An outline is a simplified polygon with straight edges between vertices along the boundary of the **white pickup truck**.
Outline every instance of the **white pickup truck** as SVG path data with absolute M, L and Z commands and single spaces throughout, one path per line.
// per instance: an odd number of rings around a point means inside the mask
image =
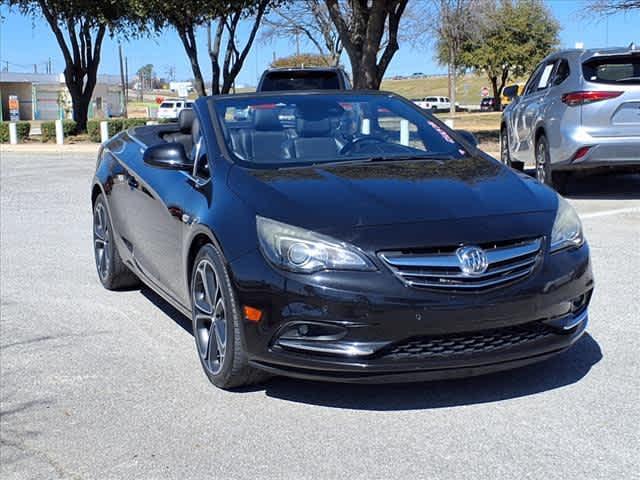
M 450 110 L 451 104 L 449 97 L 433 96 L 423 98 L 422 100 L 414 100 L 414 103 L 418 106 L 423 109 L 430 110 L 434 112 L 442 111 L 446 111 Z

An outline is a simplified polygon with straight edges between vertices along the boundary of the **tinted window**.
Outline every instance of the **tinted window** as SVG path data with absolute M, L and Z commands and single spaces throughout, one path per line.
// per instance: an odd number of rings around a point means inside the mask
M 160 106 L 160 108 L 173 108 L 174 106 L 175 105 L 171 102 L 163 102 Z
M 348 161 L 365 158 L 424 157 L 437 156 L 444 161 L 463 157 L 466 153 L 461 145 L 454 140 L 450 131 L 436 121 L 423 115 L 399 99 L 382 95 L 369 94 L 347 95 L 315 94 L 302 96 L 281 94 L 273 97 L 245 96 L 220 100 L 210 99 L 213 112 L 222 128 L 228 151 L 237 162 L 253 168 L 280 168 L 284 166 L 299 166 L 322 162 Z
M 570 69 L 568 61 L 565 59 L 561 59 L 558 64 L 553 83 L 553 85 L 559 85 L 570 76 Z
M 543 70 L 544 64 L 540 64 L 534 71 L 528 81 L 526 85 L 524 94 L 527 95 L 536 91 Z
M 592 82 L 617 84 L 621 83 L 630 84 L 640 84 L 640 57 L 625 56 L 614 58 L 608 57 L 590 60 L 583 64 L 583 73 L 585 80 Z
M 338 74 L 334 71 L 302 71 L 292 72 L 285 71 L 281 72 L 271 72 L 267 73 L 261 86 L 261 91 L 297 90 L 320 89 L 340 89 Z

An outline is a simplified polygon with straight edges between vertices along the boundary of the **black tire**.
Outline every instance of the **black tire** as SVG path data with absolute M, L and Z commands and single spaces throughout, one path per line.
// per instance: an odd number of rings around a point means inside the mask
M 190 284 L 193 330 L 197 353 L 204 371 L 211 383 L 222 389 L 231 389 L 258 383 L 269 377 L 267 373 L 249 366 L 247 356 L 242 337 L 241 324 L 242 320 L 241 311 L 226 268 L 226 263 L 220 250 L 212 244 L 202 246 L 195 259 Z M 211 350 L 215 345 L 216 351 Z
M 508 135 L 506 126 L 502 125 L 500 133 L 500 158 L 501 162 L 510 167 L 512 166 L 509 150 Z
M 551 163 L 548 141 L 545 134 L 541 134 L 536 143 L 535 157 L 536 161 L 536 178 L 541 182 L 553 188 L 560 193 L 565 193 L 568 180 L 568 172 L 554 172 Z
M 538 138 L 535 145 L 536 179 L 540 182 L 553 188 L 551 163 L 550 161 L 549 146 L 548 141 L 545 135 L 541 134 Z
M 98 276 L 102 284 L 106 289 L 113 290 L 136 287 L 140 285 L 140 281 L 136 275 L 125 265 L 120 256 L 118 250 L 113 241 L 113 225 L 103 195 L 99 194 L 94 203 L 93 208 L 93 236 L 94 254 Z

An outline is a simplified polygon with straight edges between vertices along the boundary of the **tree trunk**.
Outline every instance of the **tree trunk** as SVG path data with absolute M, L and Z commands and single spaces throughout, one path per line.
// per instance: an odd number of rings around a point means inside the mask
M 449 91 L 450 109 L 450 113 L 455 113 L 456 109 L 455 107 L 456 99 L 456 76 L 457 72 L 456 63 L 455 53 L 454 49 L 450 45 L 449 50 Z
M 75 99 L 72 94 L 73 114 L 73 118 L 77 125 L 77 131 L 86 131 L 88 118 L 88 111 L 90 103 L 90 95 L 88 99 L 87 99 L 86 95 L 81 95 Z
M 500 94 L 500 90 L 498 84 L 498 77 L 494 75 L 490 76 L 489 77 L 490 81 L 492 85 L 493 94 L 494 102 L 494 110 L 499 110 L 499 104 L 500 100 L 499 96 Z
M 194 29 L 193 25 L 186 27 L 174 25 L 182 42 L 186 53 L 189 59 L 194 77 L 194 87 L 199 96 L 206 96 L 206 89 L 198 58 L 197 47 L 195 39 Z

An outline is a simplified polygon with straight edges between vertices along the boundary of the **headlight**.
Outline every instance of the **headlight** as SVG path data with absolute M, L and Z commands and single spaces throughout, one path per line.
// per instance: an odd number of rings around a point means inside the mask
M 311 273 L 326 269 L 337 270 L 375 270 L 376 268 L 366 256 L 355 247 L 327 236 L 258 216 L 256 218 L 258 236 L 261 249 L 266 258 L 278 267 L 298 273 Z
M 576 247 L 582 245 L 584 241 L 581 222 L 574 208 L 562 197 L 558 194 L 558 208 L 552 232 L 550 249 L 552 253 L 559 250 L 570 247 Z

